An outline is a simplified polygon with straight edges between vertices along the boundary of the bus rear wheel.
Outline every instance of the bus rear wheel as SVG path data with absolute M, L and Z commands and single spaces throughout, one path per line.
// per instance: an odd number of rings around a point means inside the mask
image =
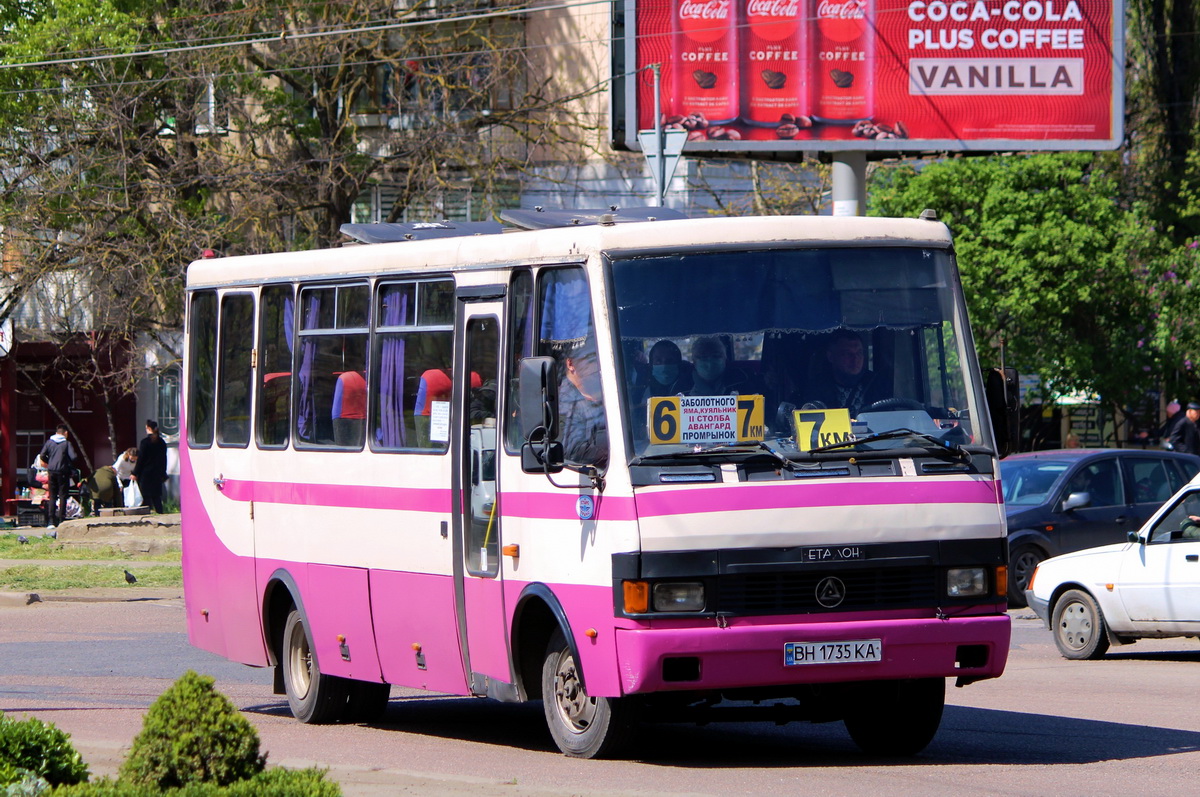
M 302 615 L 294 607 L 288 615 L 284 628 L 280 657 L 286 694 L 291 712 L 300 721 L 311 724 L 336 722 L 344 717 L 348 699 L 347 682 L 343 679 L 321 673 L 317 662 L 312 653 L 312 643 Z
M 637 723 L 636 710 L 631 698 L 590 697 L 584 688 L 578 665 L 562 631 L 557 630 L 548 645 L 542 667 L 542 694 L 546 721 L 556 745 L 568 756 L 588 759 L 612 756 L 628 743 Z
M 945 682 L 943 678 L 871 682 L 851 685 L 853 701 L 843 720 L 849 734 L 862 751 L 871 755 L 888 756 L 909 756 L 920 752 L 931 742 L 938 729 L 944 708 Z

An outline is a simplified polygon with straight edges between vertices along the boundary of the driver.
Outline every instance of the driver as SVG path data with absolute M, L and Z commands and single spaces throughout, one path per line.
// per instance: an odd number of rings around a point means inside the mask
M 865 367 L 865 350 L 861 337 L 851 330 L 840 328 L 831 333 L 824 355 L 824 360 L 803 404 L 830 408 L 848 408 L 852 417 L 857 417 L 863 409 L 878 401 L 888 398 L 874 372 Z

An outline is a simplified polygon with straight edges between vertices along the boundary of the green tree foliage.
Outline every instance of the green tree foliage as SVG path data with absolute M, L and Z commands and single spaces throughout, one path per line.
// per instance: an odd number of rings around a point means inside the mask
M 1158 364 L 1146 345 L 1153 313 L 1146 290 L 1147 275 L 1130 267 L 1130 252 L 1137 227 L 1118 203 L 1119 178 L 1110 155 L 1043 155 L 962 159 L 876 170 L 870 191 L 872 214 L 916 217 L 923 208 L 933 208 L 952 230 L 982 365 L 999 365 L 1001 342 L 1007 363 L 1026 373 L 1036 373 L 1060 391 L 1094 391 L 1120 406 L 1135 399 L 1158 378 Z
M 18 770 L 25 770 L 44 779 L 51 784 L 72 784 L 87 780 L 88 769 L 81 756 L 70 743 L 68 734 L 53 725 L 31 717 L 23 721 L 16 721 L 0 713 L 0 785 L 5 783 L 4 778 L 17 776 L 12 782 L 18 782 L 25 777 Z
M 134 740 L 129 755 L 120 770 L 122 781 L 168 788 L 196 782 L 225 785 L 254 777 L 265 767 L 265 756 L 259 754 L 259 740 L 255 730 L 226 697 L 214 689 L 214 679 L 189 670 L 157 699 L 146 714 L 142 730 Z
M 1200 44 L 1196 41 L 1200 26 L 1200 4 L 1190 0 L 1130 0 L 1127 30 L 1127 127 L 1130 171 L 1128 189 L 1144 203 L 1160 234 L 1167 237 L 1178 246 L 1200 237 L 1200 125 Z

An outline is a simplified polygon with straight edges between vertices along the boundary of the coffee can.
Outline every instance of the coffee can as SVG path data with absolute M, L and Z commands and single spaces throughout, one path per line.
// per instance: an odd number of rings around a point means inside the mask
M 875 88 L 874 61 L 875 37 L 873 0 L 815 0 L 815 7 L 812 48 L 814 72 L 812 76 L 813 98 L 813 120 L 836 124 L 850 124 L 871 118 L 874 114 L 874 92 Z

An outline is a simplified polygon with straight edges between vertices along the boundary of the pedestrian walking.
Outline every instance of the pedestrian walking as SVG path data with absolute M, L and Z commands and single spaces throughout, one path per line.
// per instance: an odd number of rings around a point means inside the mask
M 1200 403 L 1192 401 L 1187 404 L 1184 416 L 1177 422 L 1170 434 L 1170 443 L 1174 451 L 1191 454 L 1200 454 L 1200 427 L 1196 426 L 1200 418 Z
M 66 518 L 68 495 L 75 467 L 74 464 L 77 454 L 69 439 L 69 430 L 65 425 L 59 424 L 55 432 L 45 443 L 39 454 L 40 460 L 46 464 L 48 475 L 49 508 L 47 529 L 52 531 Z
M 139 443 L 136 462 L 132 471 L 132 477 L 137 483 L 142 496 L 142 506 L 150 507 L 158 514 L 163 514 L 162 489 L 167 476 L 167 446 L 158 431 L 158 424 L 152 420 L 147 420 L 145 426 L 147 434 Z

